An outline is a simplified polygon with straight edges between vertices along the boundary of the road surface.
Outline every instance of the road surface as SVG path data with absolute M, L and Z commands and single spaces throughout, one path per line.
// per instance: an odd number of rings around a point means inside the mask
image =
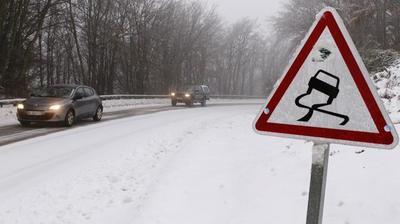
M 11 125 L 0 126 L 0 146 L 20 141 L 61 131 L 64 131 L 68 129 L 58 124 L 35 124 L 30 127 L 23 127 L 18 124 Z M 171 110 L 188 109 L 193 109 L 187 107 L 179 105 L 175 107 L 169 106 L 159 106 L 143 107 L 125 110 L 109 112 L 105 112 L 103 116 L 102 121 L 114 120 L 128 117 L 141 115 L 154 113 Z M 248 105 L 257 104 L 255 103 L 223 103 L 221 104 L 215 103 L 207 105 L 212 107 L 219 106 L 227 106 L 232 105 L 232 106 L 240 104 Z M 93 124 L 93 121 L 90 119 L 86 119 L 76 123 L 73 128 L 81 127 L 87 125 Z M 192 108 L 198 107 L 197 105 Z
M 154 113 L 105 121 L 88 125 L 83 124 L 70 129 L 10 144 L 0 147 L 0 224 L 35 223 L 124 224 L 128 223 L 143 224 L 219 224 L 223 223 L 236 224 L 250 223 L 301 224 L 305 222 L 311 159 L 311 143 L 302 141 L 256 135 L 252 129 L 252 123 L 261 106 L 257 105 L 200 107 Z M 325 224 L 343 223 L 358 224 L 400 224 L 400 199 L 397 195 L 400 188 L 400 150 L 387 151 L 332 145 L 329 167 L 324 220 Z

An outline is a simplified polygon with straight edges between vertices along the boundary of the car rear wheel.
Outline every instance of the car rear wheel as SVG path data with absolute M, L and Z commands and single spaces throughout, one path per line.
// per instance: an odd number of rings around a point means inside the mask
M 203 99 L 201 102 L 201 106 L 204 106 L 202 107 L 206 106 L 206 99 Z
M 66 115 L 65 118 L 64 122 L 64 126 L 69 127 L 70 127 L 74 124 L 75 120 L 75 115 L 73 110 L 69 110 Z
M 93 120 L 96 121 L 100 121 L 102 118 L 103 114 L 103 110 L 102 106 L 98 106 L 97 111 L 96 109 L 96 113 L 93 117 Z

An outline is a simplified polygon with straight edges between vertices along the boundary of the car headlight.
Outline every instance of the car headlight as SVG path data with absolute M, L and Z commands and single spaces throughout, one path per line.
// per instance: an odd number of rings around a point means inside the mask
M 171 96 L 175 96 L 175 95 L 174 91 L 172 94 L 171 92 Z
M 185 97 L 187 97 L 187 98 L 191 96 L 191 95 L 187 93 L 186 92 Z
M 24 104 L 20 103 L 18 104 L 17 105 L 17 109 L 22 109 L 20 110 L 24 109 Z
M 61 105 L 60 105 L 56 104 L 58 105 L 53 105 L 48 108 L 51 110 L 59 110 L 61 107 Z

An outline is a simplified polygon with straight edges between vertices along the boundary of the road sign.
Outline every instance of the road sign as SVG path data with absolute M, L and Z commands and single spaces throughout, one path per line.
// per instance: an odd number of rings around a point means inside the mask
M 331 8 L 325 8 L 317 17 L 316 21 L 302 43 L 290 65 L 274 90 L 254 123 L 255 132 L 269 135 L 305 139 L 317 142 L 338 143 L 391 149 L 399 143 L 397 133 L 378 96 L 363 62 L 341 19 L 335 10 Z

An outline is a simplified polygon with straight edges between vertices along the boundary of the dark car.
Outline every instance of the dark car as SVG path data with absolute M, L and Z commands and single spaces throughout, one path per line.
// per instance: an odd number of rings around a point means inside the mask
M 193 85 L 171 93 L 171 102 L 172 106 L 176 106 L 178 102 L 179 103 L 184 103 L 188 106 L 192 106 L 195 103 L 201 103 L 202 106 L 206 106 L 206 101 L 210 99 L 209 96 L 209 90 L 208 86 L 204 85 Z
M 34 92 L 31 96 L 23 102 L 17 105 L 17 117 L 21 125 L 26 126 L 31 124 L 31 122 L 61 122 L 68 127 L 72 126 L 76 120 L 84 118 L 91 118 L 95 121 L 100 121 L 102 117 L 103 111 L 102 101 L 93 88 L 81 85 L 56 85 L 47 87 Z

